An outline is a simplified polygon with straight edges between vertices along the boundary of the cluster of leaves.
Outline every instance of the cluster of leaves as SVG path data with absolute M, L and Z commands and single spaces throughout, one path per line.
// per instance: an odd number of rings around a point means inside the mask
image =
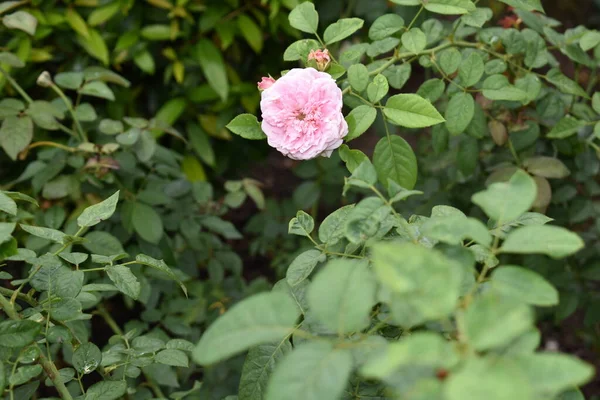
M 515 8 L 512 28 L 483 28 L 494 13 L 467 0 L 392 0 L 402 6 L 420 8 L 408 25 L 399 14 L 386 14 L 376 19 L 368 30 L 370 42 L 337 46 L 364 27 L 362 18 L 343 18 L 319 31 L 319 15 L 312 3 L 304 2 L 290 13 L 290 25 L 316 37 L 297 41 L 285 50 L 284 59 L 316 67 L 307 57 L 311 50 L 327 48 L 335 56 L 327 71 L 343 88 L 349 131 L 346 142 L 356 139 L 375 125 L 385 133 L 370 157 L 344 144 L 338 152 L 350 172 L 343 193 L 357 189 L 372 195 L 339 209 L 323 220 L 315 239 L 313 218 L 301 210 L 289 225 L 289 233 L 307 237 L 315 247 L 297 256 L 270 294 L 261 294 L 243 301 L 209 328 L 192 353 L 197 363 L 209 365 L 249 349 L 239 389 L 239 399 L 403 398 L 481 399 L 583 398 L 574 388 L 593 377 L 593 367 L 565 354 L 538 352 L 540 341 L 532 307 L 554 310 L 559 320 L 576 310 L 578 298 L 594 301 L 595 293 L 579 290 L 581 286 L 592 287 L 596 265 L 584 264 L 597 258 L 598 231 L 594 226 L 581 236 L 551 223 L 552 180 L 559 184 L 561 212 L 568 201 L 578 202 L 579 223 L 599 216 L 592 197 L 597 195 L 599 94 L 594 94 L 595 76 L 584 89 L 560 70 L 559 57 L 565 56 L 575 62 L 578 75 L 597 70 L 600 38 L 597 32 L 581 27 L 557 33 L 560 23 L 543 15 L 540 1 L 503 1 Z M 245 113 L 235 118 L 227 128 L 247 139 L 264 139 L 257 118 Z M 432 127 L 419 146 L 433 156 L 416 157 L 407 141 L 393 134 L 393 125 L 411 130 Z M 414 62 L 419 64 L 431 78 L 422 83 L 416 94 L 394 94 L 392 89 L 402 89 L 411 76 Z M 404 199 L 406 208 L 430 209 L 430 217 L 416 214 L 405 220 L 393 206 Z M 425 178 L 418 188 L 428 192 L 429 201 L 420 201 L 415 189 L 420 163 Z M 561 259 L 579 253 L 583 276 Z M 481 218 L 470 217 L 458 209 L 438 204 L 446 198 L 454 201 Z M 426 17 L 427 13 L 460 16 L 452 21 Z M 574 182 L 566 182 L 573 165 L 579 170 Z M 442 183 L 450 188 L 460 184 L 460 190 L 439 193 Z M 561 294 L 547 279 L 556 280 L 561 275 Z M 574 300 L 562 290 L 579 291 Z M 584 217 L 581 213 L 581 201 L 589 204 Z M 590 307 L 587 315 L 597 315 L 597 308 Z M 564 216 L 555 222 L 569 226 Z
M 263 278 L 248 284 L 242 275 L 242 259 L 232 250 L 231 243 L 243 236 L 224 216 L 249 201 L 261 210 L 266 205 L 260 182 L 250 179 L 225 180 L 214 186 L 207 180 L 226 173 L 236 149 L 223 125 L 239 107 L 255 111 L 259 100 L 251 69 L 242 78 L 232 66 L 252 53 L 257 59 L 270 33 L 291 32 L 286 15 L 295 2 L 274 0 L 250 5 L 237 1 L 106 1 L 34 2 L 4 2 L 0 6 L 4 44 L 0 57 L 0 82 L 6 95 L 0 101 L 0 195 L 0 325 L 0 395 L 24 400 L 56 391 L 65 399 L 81 395 L 107 400 L 127 394 L 141 399 L 192 396 L 220 399 L 232 392 L 241 371 L 242 359 L 203 373 L 200 386 L 196 368 L 188 363 L 188 352 L 203 330 L 234 301 L 270 287 Z M 89 209 L 102 224 L 91 228 Z M 26 201 L 18 210 L 14 201 Z
M 598 278 L 598 168 L 598 124 L 600 105 L 594 74 L 600 55 L 600 33 L 580 27 L 559 33 L 560 23 L 545 16 L 539 0 L 502 0 L 516 10 L 505 19 L 510 28 L 484 27 L 493 18 L 492 11 L 470 0 L 392 0 L 393 6 L 361 0 L 345 4 L 336 0 L 300 4 L 296 0 L 229 1 L 161 0 L 64 1 L 2 2 L 0 81 L 7 95 L 0 102 L 0 310 L 0 394 L 24 400 L 57 392 L 63 398 L 117 399 L 196 398 L 221 400 L 374 398 L 431 399 L 582 399 L 577 387 L 594 375 L 590 365 L 562 353 L 537 352 L 542 341 L 534 315 L 552 315 L 558 322 L 587 304 L 586 322 L 598 325 L 598 294 L 588 290 Z M 350 132 L 335 156 L 301 163 L 292 172 L 301 180 L 290 199 L 266 199 L 257 180 L 242 175 L 209 184 L 236 166 L 260 157 L 264 135 L 256 118 L 259 96 L 254 83 L 266 71 L 280 70 L 279 59 L 314 67 L 308 52 L 327 47 L 335 58 L 327 70 L 342 87 Z M 247 202 L 261 210 L 250 218 L 245 230 L 258 237 L 248 245 L 251 255 L 267 256 L 282 278 L 273 289 L 264 277 L 247 283 L 232 242 L 243 237 L 227 217 Z M 382 133 L 371 158 L 349 144 L 371 129 Z M 416 93 L 396 93 L 421 69 L 427 76 Z M 394 130 L 397 125 L 409 134 L 419 131 L 419 156 Z M 562 74 L 558 60 L 571 59 L 576 65 L 575 80 Z M 281 32 L 296 41 L 278 54 Z M 317 212 L 336 208 L 315 230 Z M 577 224 L 581 235 L 563 229 Z M 337 19 L 340 14 L 363 17 Z

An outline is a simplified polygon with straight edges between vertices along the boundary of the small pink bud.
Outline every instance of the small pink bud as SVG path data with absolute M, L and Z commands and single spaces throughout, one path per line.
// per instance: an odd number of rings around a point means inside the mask
M 262 79 L 259 83 L 258 81 L 258 89 L 261 91 L 263 91 L 267 89 L 273 85 L 276 82 L 275 79 L 274 79 L 270 77 L 262 77 Z
M 317 69 L 321 71 L 325 71 L 329 65 L 331 58 L 327 49 L 322 50 L 311 50 L 308 57 L 308 61 L 314 60 L 317 66 Z

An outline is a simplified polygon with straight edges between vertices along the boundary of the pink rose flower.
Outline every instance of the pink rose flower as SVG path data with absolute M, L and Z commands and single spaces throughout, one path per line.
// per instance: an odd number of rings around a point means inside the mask
M 268 144 L 276 149 L 286 156 L 296 160 L 306 160 L 321 156 L 329 157 L 335 149 L 341 145 L 348 132 L 348 126 L 342 113 L 342 92 L 330 75 L 311 68 L 302 69 L 298 68 L 291 70 L 261 94 L 262 129 L 267 136 Z
M 317 68 L 321 71 L 325 71 L 329 65 L 331 58 L 327 49 L 323 50 L 311 50 L 308 56 L 308 61 L 314 60 L 317 64 Z
M 271 77 L 262 77 L 261 81 L 256 85 L 258 85 L 258 89 L 262 91 L 267 89 L 272 86 L 275 82 L 275 81 L 276 80 Z

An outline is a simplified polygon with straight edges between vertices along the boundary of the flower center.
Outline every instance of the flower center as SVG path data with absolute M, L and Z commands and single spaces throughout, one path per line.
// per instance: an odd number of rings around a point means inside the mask
M 296 119 L 300 121 L 304 121 L 306 117 L 306 114 L 302 112 L 300 112 L 296 115 Z

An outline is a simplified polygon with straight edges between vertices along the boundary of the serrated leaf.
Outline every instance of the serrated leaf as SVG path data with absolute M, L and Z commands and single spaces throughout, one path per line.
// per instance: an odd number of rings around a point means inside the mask
M 360 136 L 369 129 L 374 122 L 377 116 L 377 111 L 374 107 L 366 105 L 360 105 L 352 110 L 345 118 L 348 125 L 348 134 L 345 138 L 345 141 L 350 141 Z
M 327 45 L 338 42 L 348 37 L 363 27 L 364 21 L 359 18 L 342 18 L 327 27 L 324 33 L 323 39 Z
M 500 250 L 505 253 L 530 254 L 544 254 L 554 258 L 562 258 L 574 254 L 583 248 L 585 244 L 579 235 L 564 228 L 556 226 L 546 225 L 532 225 L 519 228 L 511 232 L 506 238 Z
M 301 345 L 283 358 L 280 364 L 269 381 L 265 400 L 293 399 L 312 400 L 336 399 L 341 398 L 352 369 L 352 357 L 349 351 L 342 349 L 336 349 L 329 342 L 314 342 Z
M 445 121 L 434 106 L 430 102 L 415 94 L 399 94 L 389 98 L 384 109 L 384 113 L 389 120 L 394 124 L 410 128 L 419 128 L 431 126 Z
M 409 144 L 402 138 L 398 136 L 389 136 L 380 140 L 375 147 L 373 158 L 373 164 L 377 172 L 379 179 L 382 183 L 387 184 L 389 179 L 395 181 L 396 183 L 409 190 L 415 186 L 417 178 L 417 162 L 415 154 Z
M 226 127 L 232 132 L 246 139 L 253 140 L 262 140 L 267 137 L 261 128 L 260 124 L 255 116 L 250 114 L 241 114 L 234 118 Z
M 244 300 L 234 306 L 225 314 L 210 325 L 193 352 L 194 360 L 201 365 L 213 364 L 254 346 L 280 340 L 292 332 L 300 312 L 288 294 L 277 292 L 258 294 Z
M 97 204 L 87 207 L 80 215 L 77 220 L 78 225 L 81 227 L 89 227 L 94 226 L 103 221 L 108 219 L 114 214 L 119 198 L 119 190 L 105 200 Z
M 313 3 L 307 1 L 300 4 L 293 9 L 290 13 L 288 17 L 290 24 L 292 27 L 304 32 L 313 34 L 317 32 L 319 20 L 319 16 L 317 12 Z

